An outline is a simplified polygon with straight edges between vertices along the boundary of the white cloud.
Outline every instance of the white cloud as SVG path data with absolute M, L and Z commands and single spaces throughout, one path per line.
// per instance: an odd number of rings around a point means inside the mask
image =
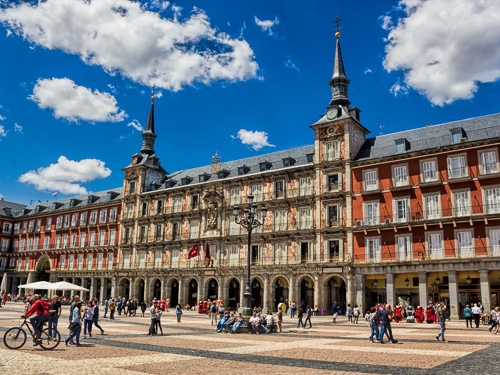
M 41 167 L 36 170 L 32 170 L 20 176 L 19 181 L 33 185 L 37 190 L 50 192 L 57 191 L 66 194 L 87 194 L 87 189 L 80 184 L 82 183 L 89 182 L 99 178 L 106 178 L 111 174 L 111 170 L 105 167 L 105 163 L 96 159 L 85 159 L 78 161 L 69 160 L 64 156 L 60 156 L 56 164 L 51 164 L 47 167 Z
M 372 70 L 369 68 L 368 68 L 364 70 L 364 74 L 366 74 L 364 75 L 372 73 Z
M 100 66 L 110 74 L 118 73 L 135 81 L 148 86 L 156 85 L 169 90 L 179 90 L 184 86 L 198 82 L 209 84 L 215 80 L 239 81 L 255 77 L 258 67 L 252 50 L 245 40 L 234 39 L 212 27 L 206 14 L 196 8 L 188 19 L 179 20 L 180 7 L 171 7 L 173 14 L 173 19 L 161 18 L 159 14 L 146 10 L 140 2 L 124 0 L 101 0 L 97 1 L 77 0 L 58 0 L 43 2 L 34 7 L 24 2 L 10 5 L 0 11 L 0 21 L 17 34 L 37 45 L 50 49 L 55 49 L 79 56 L 87 64 Z
M 140 123 L 137 119 L 133 119 L 132 121 L 127 124 L 127 126 L 132 127 L 138 131 L 140 132 L 144 131 L 144 129 Z
M 404 85 L 409 88 L 413 88 L 428 98 L 432 104 L 441 106 L 459 99 L 471 99 L 478 89 L 478 83 L 494 82 L 500 78 L 500 44 L 497 39 L 500 32 L 500 10 L 498 0 L 473 1 L 467 0 L 454 0 L 451 6 L 449 0 L 400 0 L 400 7 L 406 14 L 390 31 L 387 39 L 386 54 L 384 66 L 388 72 L 399 70 L 404 72 Z
M 261 20 L 255 16 L 254 18 L 256 25 L 260 27 L 263 31 L 266 31 L 270 34 L 268 35 L 272 35 L 274 34 L 272 28 L 275 25 L 279 24 L 279 20 L 277 17 L 273 20 Z
M 17 123 L 15 123 L 14 127 L 14 131 L 16 132 L 23 133 L 23 127 Z
M 30 99 L 37 103 L 40 108 L 50 108 L 54 113 L 54 117 L 63 118 L 72 121 L 82 120 L 92 122 L 117 122 L 122 121 L 127 116 L 125 112 L 119 109 L 115 97 L 108 93 L 104 93 L 81 86 L 76 85 L 73 81 L 67 78 L 53 78 L 51 79 L 39 79 L 34 88 Z
M 0 125 L 0 140 L 1 142 L 1 137 L 6 137 L 7 133 L 3 125 Z
M 391 86 L 390 91 L 394 96 L 403 95 L 409 94 L 408 93 L 409 91 L 407 86 L 404 84 L 402 84 L 399 80 Z
M 259 150 L 266 146 L 271 147 L 275 147 L 275 145 L 268 143 L 268 134 L 263 131 L 251 131 L 243 129 L 240 129 L 236 137 L 234 136 L 230 136 L 234 139 L 239 139 L 242 143 L 242 144 L 251 146 L 255 150 Z
M 392 22 L 392 18 L 390 16 L 386 15 L 385 16 L 381 16 L 380 19 L 382 22 L 382 23 L 381 27 L 385 30 L 390 30 L 393 26 Z
M 0 121 L 2 121 L 6 119 L 7 118 L 1 115 L 0 116 Z
M 287 58 L 284 62 L 285 67 L 286 67 L 291 70 L 295 70 L 299 72 L 300 72 L 300 70 L 296 64 L 297 63 L 290 58 L 288 56 Z

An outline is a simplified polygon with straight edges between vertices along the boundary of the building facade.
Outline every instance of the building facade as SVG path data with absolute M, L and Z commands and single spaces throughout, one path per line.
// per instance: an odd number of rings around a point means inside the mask
M 4 289 L 15 294 L 20 283 L 48 279 L 52 281 L 67 280 L 89 288 L 88 295 L 124 297 L 149 300 L 153 298 L 170 299 L 171 304 L 197 304 L 202 300 L 221 298 L 227 307 L 236 308 L 243 301 L 247 259 L 250 258 L 252 303 L 256 306 L 275 308 L 281 302 L 294 300 L 329 310 L 334 301 L 358 304 L 363 310 L 377 302 L 426 304 L 430 301 L 445 300 L 450 305 L 453 318 L 458 316 L 465 301 L 481 300 L 485 306 L 498 303 L 500 267 L 500 226 L 497 218 L 500 207 L 500 175 L 498 171 L 498 156 L 500 115 L 494 115 L 426 128 L 370 138 L 360 119 L 360 110 L 352 106 L 348 97 L 349 80 L 346 75 L 337 33 L 333 73 L 329 83 L 332 94 L 323 116 L 310 126 L 313 134 L 311 145 L 224 163 L 216 153 L 209 165 L 171 173 L 164 170 L 155 149 L 154 96 L 140 151 L 132 156 L 124 171 L 124 187 L 87 196 L 55 201 L 50 204 L 11 207 L 10 214 L 1 216 L 2 226 L 10 223 L 13 234 L 1 235 L 9 240 L 2 249 Z M 248 209 L 250 194 L 258 207 L 266 207 L 268 212 L 261 225 L 253 231 L 249 248 L 247 231 L 236 223 L 232 208 Z M 197 248 L 198 255 L 190 258 L 188 254 Z

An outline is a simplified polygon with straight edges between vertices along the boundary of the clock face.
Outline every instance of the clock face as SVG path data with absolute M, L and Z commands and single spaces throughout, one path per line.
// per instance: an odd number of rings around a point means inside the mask
M 148 171 L 146 174 L 146 179 L 145 181 L 147 186 L 154 185 L 152 184 L 160 185 L 162 180 L 162 174 L 158 172 L 154 171 Z
M 333 107 L 329 109 L 328 110 L 326 114 L 327 119 L 331 120 L 337 118 L 338 112 L 338 108 Z

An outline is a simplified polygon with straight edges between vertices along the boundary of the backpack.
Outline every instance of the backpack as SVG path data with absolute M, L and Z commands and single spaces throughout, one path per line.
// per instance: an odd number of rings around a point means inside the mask
M 216 305 L 212 305 L 211 308 L 211 310 L 210 311 L 214 313 L 217 311 L 217 306 Z

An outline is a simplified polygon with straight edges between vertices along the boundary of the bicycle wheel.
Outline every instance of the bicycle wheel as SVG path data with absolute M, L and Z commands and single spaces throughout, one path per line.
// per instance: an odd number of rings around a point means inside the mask
M 42 348 L 46 350 L 52 350 L 56 348 L 59 344 L 61 339 L 60 334 L 57 330 L 53 329 L 49 330 L 49 328 L 45 328 L 47 329 L 42 330 L 39 343 Z M 51 332 L 52 334 L 55 330 L 56 336 L 54 339 L 51 334 Z
M 27 338 L 27 335 L 25 331 L 19 327 L 13 327 L 6 331 L 3 338 L 3 341 L 6 347 L 10 349 L 18 349 L 22 347 L 25 343 Z

